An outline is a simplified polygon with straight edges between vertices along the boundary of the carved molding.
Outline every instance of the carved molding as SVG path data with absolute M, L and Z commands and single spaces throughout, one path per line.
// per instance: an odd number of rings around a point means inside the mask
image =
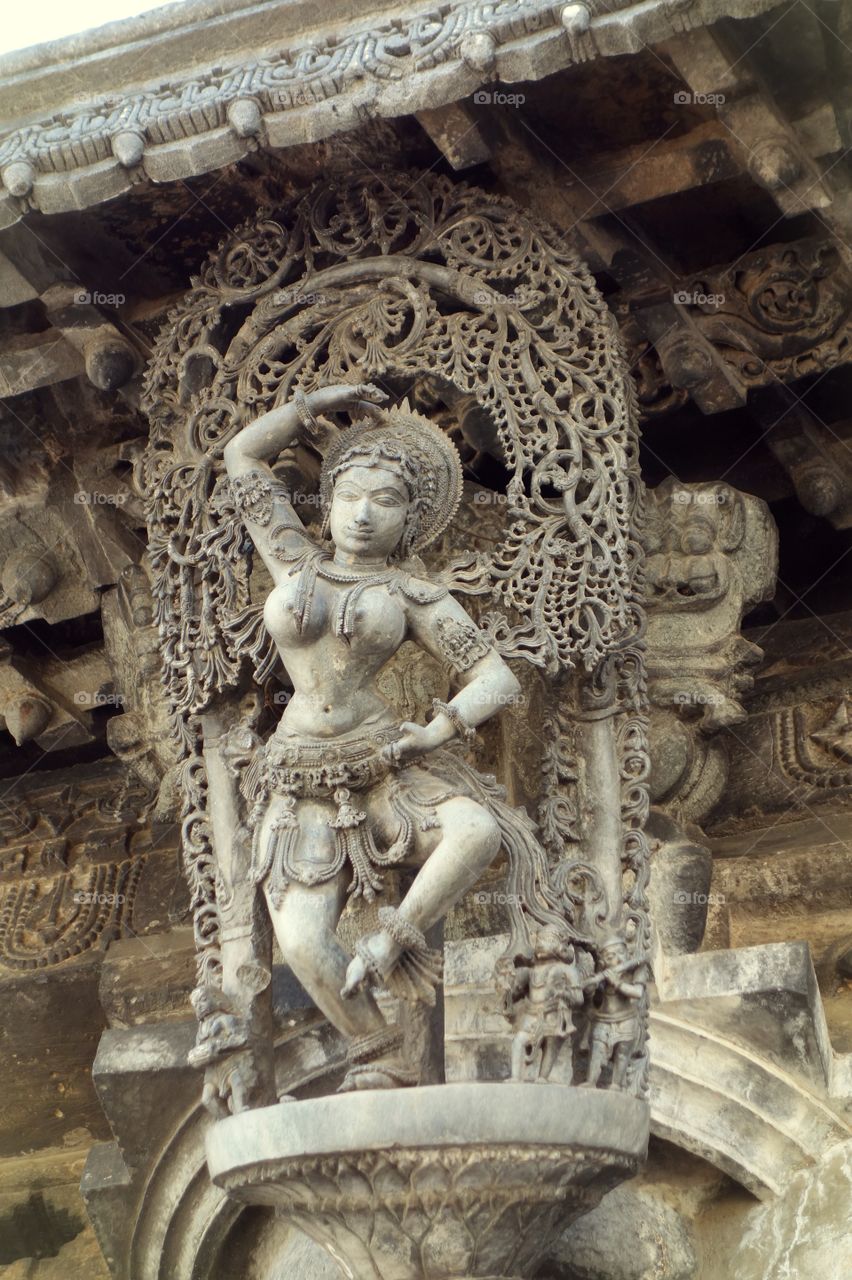
M 852 350 L 849 277 L 839 249 L 827 239 L 812 238 L 770 246 L 739 258 L 735 263 L 712 267 L 676 281 L 667 301 L 658 296 L 648 305 L 626 291 L 613 301 L 637 384 L 640 412 L 647 420 L 676 410 L 690 397 L 704 413 L 714 413 L 745 405 L 750 392 L 763 388 L 773 388 L 847 364 Z M 786 418 L 788 435 L 794 422 L 781 408 L 773 416 Z M 831 505 L 830 497 L 817 490 L 813 500 Z M 832 459 L 828 467 L 837 469 L 837 461 Z M 817 484 L 826 485 L 822 474 Z
M 222 69 L 218 67 L 139 92 L 133 89 L 63 110 L 9 134 L 0 145 L 0 170 L 5 188 L 0 196 L 0 220 L 8 226 L 32 208 L 47 212 L 81 208 L 115 197 L 145 177 L 157 182 L 183 178 L 234 162 L 259 144 L 285 148 L 353 129 L 370 117 L 403 115 L 466 98 L 484 83 L 535 80 L 575 63 L 632 52 L 726 17 L 749 17 L 774 7 L 774 0 L 698 0 L 685 6 L 668 0 L 612 8 L 596 3 L 566 6 L 535 0 L 475 0 L 388 20 L 379 15 L 354 30 L 312 33 L 290 47 Z

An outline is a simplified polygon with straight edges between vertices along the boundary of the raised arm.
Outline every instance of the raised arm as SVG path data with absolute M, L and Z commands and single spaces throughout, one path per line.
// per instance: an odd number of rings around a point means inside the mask
M 223 459 L 233 490 L 236 504 L 254 542 L 274 580 L 278 581 L 288 572 L 287 557 L 298 552 L 310 540 L 284 486 L 275 476 L 269 463 L 301 437 L 311 444 L 314 438 L 312 424 L 316 415 L 345 409 L 366 412 L 386 399 L 385 393 L 370 384 L 337 384 L 305 394 L 299 392 L 293 400 L 262 415 L 239 432 L 223 449 Z

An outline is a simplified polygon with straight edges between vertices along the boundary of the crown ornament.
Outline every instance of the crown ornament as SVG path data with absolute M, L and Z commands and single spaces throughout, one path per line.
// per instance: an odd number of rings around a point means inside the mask
M 460 503 L 463 482 L 461 461 L 457 450 L 447 436 L 426 417 L 412 409 L 407 398 L 397 406 L 388 409 L 377 407 L 366 417 L 355 420 L 350 427 L 342 429 L 325 454 L 320 477 L 320 498 L 326 521 L 335 483 L 341 472 L 352 466 L 394 466 L 400 470 L 411 495 L 411 505 L 401 548 L 403 557 L 415 554 L 434 542 L 449 525 Z

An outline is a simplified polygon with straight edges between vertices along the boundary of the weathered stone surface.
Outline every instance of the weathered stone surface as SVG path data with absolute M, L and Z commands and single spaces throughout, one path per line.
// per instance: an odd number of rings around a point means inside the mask
M 616 1189 L 608 1194 L 597 1208 L 567 1229 L 548 1258 L 545 1272 L 550 1280 L 661 1280 L 694 1280 L 699 1275 L 698 1260 L 689 1230 L 682 1217 L 662 1200 L 631 1185 Z
M 64 147 L 65 168 L 84 170 L 81 178 L 61 172 L 38 178 L 49 212 L 113 197 L 131 181 L 111 153 L 111 136 L 126 129 L 129 109 L 138 128 L 154 133 L 161 145 L 150 148 L 155 180 L 184 177 L 227 162 L 245 150 L 241 140 L 224 128 L 230 101 L 250 95 L 270 114 L 266 124 L 273 145 L 291 145 L 357 126 L 357 115 L 393 115 L 441 107 L 473 92 L 485 79 L 512 82 L 538 79 L 574 62 L 630 51 L 668 37 L 683 26 L 661 3 L 634 15 L 628 8 L 592 15 L 590 28 L 567 40 L 558 8 L 543 12 L 535 0 L 520 0 L 506 16 L 478 3 L 457 6 L 422 39 L 418 24 L 430 22 L 425 14 L 389 18 L 377 38 L 351 11 L 334 15 L 338 27 L 313 29 L 312 42 L 326 51 L 326 73 L 299 75 L 297 32 L 304 38 L 305 25 L 292 26 L 300 7 L 279 4 L 275 27 L 292 45 L 258 61 L 255 50 L 268 44 L 268 15 L 262 34 L 239 5 L 224 22 L 212 23 L 205 4 L 165 27 L 160 17 L 138 19 L 103 30 L 98 39 L 110 54 L 88 81 L 93 100 L 66 139 L 53 122 L 9 136 L 0 148 L 0 161 L 8 175 L 7 190 L 23 203 L 36 172 L 30 161 Z M 59 77 L 50 57 L 73 58 L 75 37 L 35 54 L 31 51 L 7 56 L 0 65 L 14 81 L 12 119 L 42 95 L 45 75 L 52 76 L 52 101 L 79 96 L 79 82 Z M 134 88 L 146 74 L 139 61 L 139 35 L 144 30 L 149 79 L 172 75 L 175 84 L 163 93 L 148 91 L 112 110 L 103 102 L 104 91 L 114 94 L 127 59 Z M 690 14 L 689 26 L 772 6 L 765 0 L 704 0 L 702 11 Z M 177 50 L 188 50 L 196 67 L 206 52 L 213 60 L 200 85 L 197 73 L 188 79 Z M 493 60 L 476 53 L 470 40 L 493 39 Z M 111 74 L 108 90 L 102 78 L 108 65 Z
M 813 1169 L 801 1172 L 793 1179 L 784 1196 L 774 1203 L 757 1208 L 748 1216 L 745 1233 L 728 1263 L 730 1280 L 764 1280 L 770 1276 L 795 1276 L 797 1280 L 842 1280 L 852 1270 L 852 1233 L 849 1228 L 848 1206 L 852 1187 L 852 1146 L 848 1142 L 825 1155 Z M 710 1280 L 721 1280 L 721 1272 L 710 1272 Z
M 848 881 L 850 594 L 844 581 L 848 501 L 849 207 L 842 147 L 849 141 L 852 20 L 842 5 L 768 7 L 760 0 L 601 6 L 518 4 L 364 5 L 195 0 L 54 46 L 4 57 L 0 98 L 17 133 L 0 141 L 0 197 L 3 360 L 19 369 L 0 414 L 0 607 L 9 649 L 0 669 L 3 856 L 0 860 L 0 1014 L 5 1094 L 0 1191 L 0 1265 L 39 1279 L 101 1277 L 80 1236 L 79 1163 L 95 1138 L 85 1193 L 115 1280 L 276 1280 L 337 1274 L 334 1262 L 260 1205 L 241 1209 L 208 1181 L 197 1076 L 187 1067 L 187 996 L 194 979 L 175 830 L 104 820 L 140 782 L 171 821 L 178 798 L 157 671 L 156 596 L 124 583 L 141 571 L 145 513 L 129 477 L 147 435 L 134 368 L 147 357 L 161 325 L 198 340 L 167 403 L 179 415 L 216 372 L 220 331 L 168 312 L 225 234 L 318 180 L 368 166 L 372 210 L 392 167 L 405 175 L 394 217 L 412 209 L 411 237 L 430 231 L 407 174 L 475 165 L 476 186 L 525 206 L 581 248 L 625 337 L 647 427 L 642 463 L 652 485 L 671 472 L 683 488 L 720 483 L 769 503 L 780 533 L 782 573 L 775 599 L 757 604 L 745 637 L 766 653 L 753 690 L 735 689 L 736 661 L 720 677 L 749 718 L 702 734 L 714 750 L 693 750 L 700 703 L 656 725 L 657 780 L 675 784 L 688 758 L 695 801 L 725 787 L 707 823 L 712 849 L 692 822 L 666 826 L 654 812 L 656 938 L 651 1087 L 660 1176 L 633 1181 L 608 1217 L 560 1267 L 565 1275 L 688 1272 L 688 1240 L 703 1280 L 776 1280 L 784 1273 L 847 1280 L 841 1223 L 848 1190 L 825 1156 L 849 1137 L 844 1110 L 852 1093 L 852 937 Z M 373 287 L 337 350 L 346 382 L 390 315 L 398 328 L 377 375 L 434 419 L 460 450 L 469 498 L 428 572 L 468 549 L 494 556 L 511 524 L 512 458 L 499 441 L 495 391 L 505 373 L 540 433 L 552 409 L 528 381 L 548 369 L 553 347 L 505 364 L 493 344 L 530 320 L 512 273 L 486 285 L 516 299 L 480 307 L 476 331 L 438 353 L 462 377 L 491 355 L 480 403 L 397 369 L 424 315 L 470 316 L 470 301 L 439 290 L 421 313 L 406 309 L 418 286 L 406 275 L 398 296 Z M 594 757 L 602 719 L 576 723 L 576 689 L 551 690 L 532 667 L 514 704 L 485 732 L 478 767 L 495 768 L 516 806 L 536 817 L 553 866 L 566 856 L 605 868 L 623 833 L 598 818 L 633 803 L 643 772 L 627 751 L 621 777 Z M 502 1013 L 490 948 L 447 968 L 447 1068 L 494 1083 L 509 1078 L 513 1028 Z M 270 983 L 276 1030 L 275 1091 L 309 1099 L 334 1092 L 346 1071 L 342 1045 L 289 972 L 275 964 Z M 280 363 L 310 352 L 319 331 L 300 303 L 272 324 L 276 338 L 232 400 L 250 418 L 258 395 L 276 399 Z M 421 665 L 413 644 L 379 681 L 401 718 L 421 723 L 452 693 L 438 663 Z M 500 859 L 447 922 L 455 943 L 507 927 L 512 890 Z M 208 573 L 184 534 L 212 498 L 205 474 L 150 550 L 174 565 L 185 597 Z M 541 503 L 558 565 L 569 561 L 578 534 L 556 472 L 545 466 L 512 499 Z M 423 259 L 431 272 L 448 244 L 490 272 L 479 215 L 440 232 Z M 232 288 L 241 263 L 261 275 L 287 251 L 262 240 L 211 267 Z M 426 1254 L 458 1280 L 467 1268 L 459 1233 L 432 1234 Z M 126 1162 L 92 1101 L 92 1032 L 111 1021 L 97 1082 Z M 574 961 L 548 953 L 537 995 L 573 989 Z M 348 952 L 377 925 L 374 908 L 347 913 L 337 937 Z M 532 1040 L 553 1025 L 520 990 L 515 1029 Z M 144 871 L 127 904 L 78 902 L 76 894 L 115 894 L 141 861 Z M 314 497 L 318 460 L 303 449 L 287 476 L 306 465 L 300 497 Z M 580 1078 L 585 1046 L 553 1063 L 554 1081 Z M 292 691 L 277 677 L 266 690 L 269 728 Z M 212 417 L 196 418 L 190 458 L 208 450 Z M 510 253 L 520 248 L 495 200 L 487 206 Z M 112 757 L 121 761 L 115 787 L 91 790 L 89 768 L 113 780 Z M 493 600 L 474 596 L 470 616 L 486 630 Z M 585 470 L 573 497 L 581 506 L 597 483 Z M 44 749 L 62 766 L 63 779 L 45 780 Z M 565 420 L 578 410 L 577 388 L 557 409 Z M 388 1021 L 407 1026 L 391 1000 L 379 999 Z M 705 1173 L 694 1192 L 684 1153 Z M 224 314 L 247 319 L 232 291 Z M 574 380 L 590 372 L 571 352 Z M 302 363 L 293 385 L 313 386 Z M 597 573 L 604 544 L 586 558 Z

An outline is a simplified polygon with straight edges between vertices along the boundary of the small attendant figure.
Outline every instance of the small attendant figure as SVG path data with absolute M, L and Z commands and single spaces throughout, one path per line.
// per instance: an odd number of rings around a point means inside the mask
M 512 1080 L 546 1083 L 554 1066 L 561 1046 L 574 1032 L 572 1009 L 583 1005 L 583 976 L 572 942 L 554 927 L 544 927 L 537 936 L 533 963 L 519 968 L 513 976 L 512 986 L 506 997 L 505 1014 L 512 1018 L 515 1002 L 525 1002 L 512 1043 Z
M 646 989 L 639 971 L 644 960 L 629 958 L 627 944 L 623 938 L 616 936 L 605 941 L 600 950 L 601 969 L 592 981 L 602 989 L 600 1006 L 592 1010 L 588 1078 L 583 1087 L 596 1087 L 605 1065 L 612 1061 L 612 1088 L 621 1089 L 625 1088 L 628 1065 L 640 1035 L 639 1004 Z

